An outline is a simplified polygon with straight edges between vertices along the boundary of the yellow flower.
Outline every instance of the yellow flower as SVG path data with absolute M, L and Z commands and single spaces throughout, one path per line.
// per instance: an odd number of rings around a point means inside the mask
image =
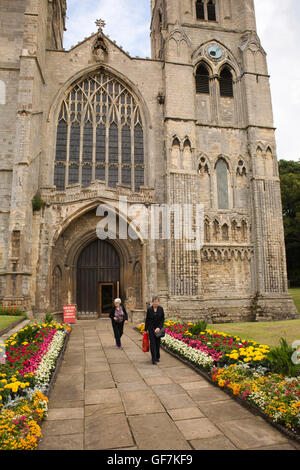
M 239 354 L 237 353 L 233 353 L 235 354 L 231 354 L 229 357 L 235 360 L 237 360 L 239 358 Z

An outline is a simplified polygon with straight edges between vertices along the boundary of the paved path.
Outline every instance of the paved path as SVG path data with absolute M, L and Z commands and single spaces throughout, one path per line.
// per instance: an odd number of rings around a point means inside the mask
M 220 390 L 209 383 L 193 370 L 162 350 L 159 365 L 152 365 L 149 353 L 145 354 L 142 350 L 142 336 L 126 323 L 123 339 L 124 350 L 118 350 L 114 344 L 110 320 L 78 321 L 73 328 L 63 362 L 50 396 L 48 419 L 42 425 L 43 438 L 39 446 L 39 450 L 104 449 L 174 450 L 207 449 L 299 449 L 300 446 L 275 429 L 261 418 L 252 414 Z

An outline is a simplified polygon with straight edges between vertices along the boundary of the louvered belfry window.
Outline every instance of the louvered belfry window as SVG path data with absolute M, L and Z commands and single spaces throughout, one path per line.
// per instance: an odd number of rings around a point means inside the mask
M 233 79 L 232 74 L 229 68 L 227 67 L 226 67 L 221 71 L 220 76 L 220 81 L 219 79 L 220 85 L 220 95 L 224 97 L 232 97 L 234 96 L 233 87 Z
M 215 4 L 213 0 L 209 0 L 207 4 L 207 15 L 208 21 L 216 21 L 216 8 Z
M 196 18 L 199 20 L 216 21 L 216 7 L 215 0 L 196 0 Z
M 204 64 L 200 64 L 197 69 L 196 72 L 196 93 L 203 93 L 208 94 L 210 93 L 209 80 L 209 72 L 207 68 Z
M 58 190 L 64 190 L 67 185 L 78 184 L 88 187 L 94 179 L 104 181 L 108 187 L 115 188 L 117 184 L 125 184 L 133 191 L 140 191 L 140 186 L 145 184 L 144 130 L 140 108 L 138 104 L 130 91 L 114 77 L 104 72 L 95 72 L 77 83 L 64 99 L 60 111 L 57 124 L 56 150 L 54 174 L 54 184 Z
M 204 2 L 201 0 L 197 0 L 196 3 L 196 15 L 197 19 L 205 19 Z

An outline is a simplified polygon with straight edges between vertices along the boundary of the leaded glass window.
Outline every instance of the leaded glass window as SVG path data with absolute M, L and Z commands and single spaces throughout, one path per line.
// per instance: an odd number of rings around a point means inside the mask
M 64 190 L 66 185 L 77 184 L 88 187 L 94 179 L 104 181 L 110 188 L 115 188 L 117 184 L 124 184 L 129 185 L 132 191 L 139 191 L 141 186 L 145 184 L 145 172 L 144 127 L 139 106 L 132 94 L 127 88 L 112 76 L 107 73 L 98 71 L 80 80 L 66 95 L 62 103 L 57 123 L 56 154 L 55 159 L 54 180 L 57 190 Z
M 97 165 L 96 168 L 95 175 L 95 179 L 98 180 L 105 181 L 105 166 L 103 165 Z
M 92 167 L 89 165 L 84 165 L 82 168 L 82 185 L 85 186 L 89 186 L 91 182 L 92 178 Z
M 64 190 L 65 188 L 65 172 L 66 168 L 64 164 L 60 163 L 57 163 L 55 166 L 54 178 L 57 190 Z
M 69 168 L 68 181 L 69 185 L 78 183 L 79 179 L 79 167 L 77 164 L 73 164 L 69 166 Z

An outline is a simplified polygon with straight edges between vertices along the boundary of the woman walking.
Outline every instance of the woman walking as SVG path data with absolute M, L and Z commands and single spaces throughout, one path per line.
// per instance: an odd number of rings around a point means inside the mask
M 145 326 L 145 331 L 148 331 L 149 335 L 151 356 L 152 356 L 152 363 L 155 364 L 160 361 L 160 338 L 155 335 L 163 328 L 165 319 L 163 307 L 159 306 L 159 301 L 158 297 L 153 297 L 152 302 L 152 306 L 148 308 L 146 317 Z
M 116 344 L 118 348 L 118 349 L 122 349 L 121 342 L 121 338 L 123 334 L 124 324 L 128 319 L 128 315 L 125 308 L 122 304 L 120 298 L 116 298 L 114 301 L 114 306 L 111 312 L 110 317 L 112 321 L 112 325 L 114 333 Z

